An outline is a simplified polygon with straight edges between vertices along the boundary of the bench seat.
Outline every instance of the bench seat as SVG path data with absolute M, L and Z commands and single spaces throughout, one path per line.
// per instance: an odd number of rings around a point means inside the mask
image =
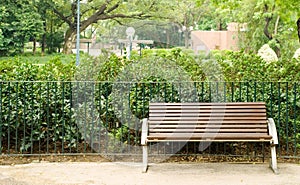
M 267 119 L 266 110 L 266 106 L 264 102 L 238 102 L 234 103 L 149 103 L 149 118 L 143 120 L 141 145 L 143 145 L 144 165 L 144 173 L 147 169 L 147 143 L 154 142 L 174 142 L 178 141 L 201 142 L 267 142 L 271 143 L 271 150 L 272 158 L 271 167 L 276 173 L 277 169 L 276 154 L 275 146 L 278 142 L 276 128 L 272 118 Z

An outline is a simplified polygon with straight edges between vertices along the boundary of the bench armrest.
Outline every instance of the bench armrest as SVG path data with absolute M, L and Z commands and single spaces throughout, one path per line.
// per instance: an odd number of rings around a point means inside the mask
M 278 144 L 278 140 L 276 126 L 274 121 L 273 118 L 268 118 L 268 123 L 269 133 L 272 137 L 273 143 L 271 143 L 276 145 Z
M 146 145 L 147 141 L 146 141 L 148 133 L 148 119 L 146 118 L 144 118 L 142 123 L 142 127 L 141 140 L 141 145 Z

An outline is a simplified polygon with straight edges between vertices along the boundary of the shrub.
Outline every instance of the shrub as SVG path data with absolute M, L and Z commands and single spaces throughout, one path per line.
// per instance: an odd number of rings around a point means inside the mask
M 190 51 L 175 48 L 170 50 L 144 50 L 142 56 L 133 53 L 131 60 L 104 52 L 101 56 L 96 58 L 81 54 L 80 66 L 76 68 L 74 59 L 70 62 L 64 62 L 59 55 L 42 65 L 38 65 L 20 58 L 9 59 L 0 63 L 0 100 L 1 105 L 0 118 L 1 122 L 0 133 L 2 137 L 2 142 L 7 143 L 7 137 L 16 151 L 24 151 L 34 150 L 36 145 L 40 142 L 44 145 L 57 147 L 62 144 L 61 151 L 66 147 L 73 149 L 77 147 L 80 142 L 86 142 L 96 137 L 108 134 L 124 143 L 138 144 L 139 140 L 140 119 L 148 116 L 148 101 L 178 102 L 183 101 L 265 101 L 269 109 L 268 113 L 277 120 L 279 131 L 281 138 L 290 138 L 288 133 L 292 133 L 294 124 L 299 128 L 299 113 L 300 107 L 297 93 L 300 89 L 298 83 L 290 83 L 286 81 L 299 81 L 300 63 L 295 59 L 289 60 L 282 58 L 275 62 L 267 63 L 255 54 L 247 54 L 241 51 L 214 51 L 208 56 L 193 56 Z M 180 74 L 173 74 L 181 70 L 184 71 L 192 82 L 186 81 L 178 86 L 176 75 Z M 186 83 L 194 92 L 181 92 L 180 86 Z M 182 97 L 189 94 L 196 94 L 197 100 L 193 97 Z

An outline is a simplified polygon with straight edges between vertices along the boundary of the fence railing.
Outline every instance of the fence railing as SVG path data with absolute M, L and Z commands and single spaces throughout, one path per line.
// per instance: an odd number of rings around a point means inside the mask
M 268 115 L 275 120 L 279 137 L 280 143 L 277 149 L 279 157 L 300 158 L 300 97 L 299 93 L 300 87 L 298 82 L 160 82 L 138 83 L 120 82 L 116 83 L 110 82 L 37 82 L 10 81 L 0 83 L 0 153 L 8 155 L 36 155 L 61 154 L 65 155 L 90 154 L 118 154 L 141 155 L 140 145 L 141 119 L 148 116 L 148 102 L 246 102 L 261 101 L 266 102 Z M 254 151 L 259 155 L 262 145 L 251 146 L 240 144 L 214 144 L 204 152 L 198 152 L 196 143 L 185 146 L 178 154 L 198 154 L 247 155 Z M 176 147 L 176 143 L 156 145 L 149 153 L 160 155 L 172 154 Z M 236 149 L 238 145 L 240 149 Z

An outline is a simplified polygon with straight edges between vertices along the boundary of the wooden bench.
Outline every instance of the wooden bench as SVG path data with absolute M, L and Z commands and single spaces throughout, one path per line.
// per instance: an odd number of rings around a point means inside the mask
M 266 112 L 266 106 L 264 102 L 250 102 L 244 103 L 238 102 L 236 103 L 150 103 L 149 108 L 149 118 L 143 119 L 141 142 L 143 149 L 143 172 L 146 172 L 148 167 L 148 151 L 147 144 L 151 142 L 176 142 L 181 141 L 204 142 L 270 142 L 271 150 L 271 159 L 270 166 L 276 174 L 277 170 L 276 150 L 275 145 L 278 144 L 277 133 L 274 121 L 271 117 L 267 119 Z

